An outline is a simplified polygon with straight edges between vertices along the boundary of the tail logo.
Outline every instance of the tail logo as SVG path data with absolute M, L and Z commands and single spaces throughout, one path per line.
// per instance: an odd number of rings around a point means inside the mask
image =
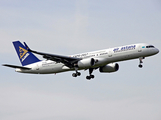
M 19 47 L 19 49 L 20 55 L 19 53 L 20 56 L 20 60 L 28 51 L 21 47 Z
M 22 63 L 29 55 L 30 54 L 26 52 L 29 52 L 23 48 L 19 46 L 19 50 L 20 54 L 19 53 L 20 57 L 21 61 L 22 59 Z M 26 53 L 27 53 L 27 54 L 26 55 Z

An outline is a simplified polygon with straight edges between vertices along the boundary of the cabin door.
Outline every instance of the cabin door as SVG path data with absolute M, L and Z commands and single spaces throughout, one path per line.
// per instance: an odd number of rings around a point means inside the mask
M 139 45 L 138 52 L 142 52 L 142 47 L 143 46 Z
M 111 48 L 108 52 L 108 56 L 111 57 L 112 57 L 112 53 Z

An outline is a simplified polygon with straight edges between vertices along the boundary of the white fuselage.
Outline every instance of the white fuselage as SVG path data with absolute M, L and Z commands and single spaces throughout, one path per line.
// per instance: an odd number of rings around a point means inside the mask
M 111 48 L 97 51 L 90 52 L 73 55 L 69 56 L 71 57 L 80 58 L 84 59 L 93 58 L 97 61 L 92 68 L 97 68 L 103 66 L 110 63 L 122 61 L 126 60 L 135 59 L 141 57 L 146 57 L 154 55 L 158 53 L 159 51 L 158 49 L 154 47 L 149 47 L 151 48 L 145 47 L 149 45 L 150 44 L 140 43 L 142 44 L 138 44 L 126 45 L 124 46 Z M 31 70 L 28 70 L 16 69 L 16 72 L 26 73 L 43 74 L 57 73 L 62 72 L 74 70 L 75 69 L 70 69 L 70 68 L 61 63 L 57 63 L 53 61 L 49 60 L 45 60 L 25 66 L 31 68 Z M 79 70 L 84 69 L 89 69 L 87 68 L 80 67 L 78 68 Z

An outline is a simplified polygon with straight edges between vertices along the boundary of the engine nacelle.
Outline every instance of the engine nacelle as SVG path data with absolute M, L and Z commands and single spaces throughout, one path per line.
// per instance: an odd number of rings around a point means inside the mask
M 79 68 L 87 68 L 95 65 L 95 60 L 92 58 L 88 58 L 86 59 L 80 60 L 77 64 Z
M 99 68 L 100 73 L 101 72 L 106 72 L 104 73 L 108 72 L 106 73 L 115 72 L 119 70 L 119 65 L 116 63 L 112 63 L 110 64 L 109 64 L 105 66 Z

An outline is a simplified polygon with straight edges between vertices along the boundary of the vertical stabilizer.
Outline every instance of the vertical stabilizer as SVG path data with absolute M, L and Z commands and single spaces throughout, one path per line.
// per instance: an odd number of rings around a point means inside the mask
M 41 61 L 35 56 L 35 55 L 28 51 L 24 45 L 19 41 L 14 41 L 13 44 L 15 48 L 19 58 L 22 65 L 23 66 L 27 65 L 37 62 Z

